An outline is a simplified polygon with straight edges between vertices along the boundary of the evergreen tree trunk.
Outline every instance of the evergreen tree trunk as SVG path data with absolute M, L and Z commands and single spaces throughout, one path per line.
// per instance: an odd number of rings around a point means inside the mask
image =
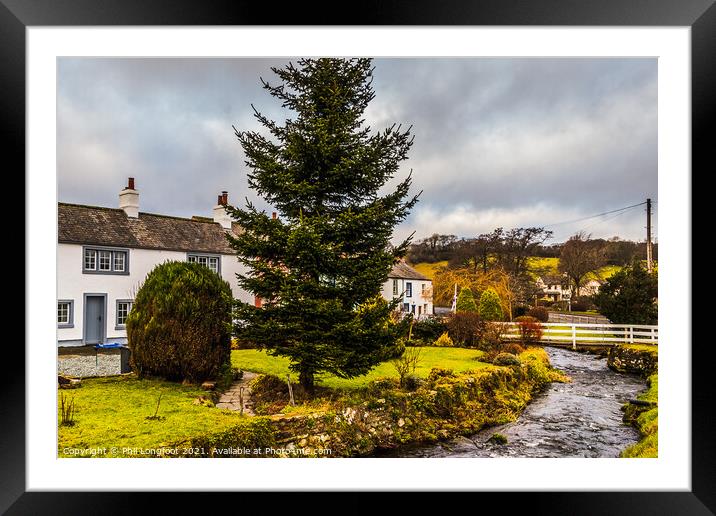
M 302 370 L 299 374 L 299 382 L 306 393 L 312 395 L 315 391 L 315 376 L 313 372 L 306 370 Z

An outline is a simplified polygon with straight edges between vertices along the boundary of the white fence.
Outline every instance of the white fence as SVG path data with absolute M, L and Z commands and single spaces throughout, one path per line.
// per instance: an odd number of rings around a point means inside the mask
M 642 344 L 658 345 L 658 326 L 654 325 L 593 324 L 544 323 L 540 323 L 543 333 L 540 343 L 552 343 L 571 344 L 575 350 L 578 342 L 588 345 Z M 521 338 L 518 323 L 512 323 L 504 323 L 505 329 L 503 337 L 510 339 L 516 339 Z

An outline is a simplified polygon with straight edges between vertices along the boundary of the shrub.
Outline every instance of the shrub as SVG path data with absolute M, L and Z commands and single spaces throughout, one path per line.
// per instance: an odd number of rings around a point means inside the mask
M 519 305 L 513 308 L 513 316 L 516 317 L 527 315 L 529 315 L 530 307 L 523 305 Z
M 488 440 L 488 442 L 496 444 L 501 445 L 507 444 L 508 440 L 506 436 L 500 433 L 494 433 Z
M 517 322 L 522 344 L 531 344 L 540 341 L 544 332 L 541 324 L 535 317 L 527 316 L 523 316 L 515 319 L 515 322 Z
M 197 263 L 181 262 L 166 262 L 157 266 L 149 273 L 137 294 L 126 324 L 132 366 L 140 377 L 149 375 L 162 377 L 168 380 L 198 382 L 218 376 L 224 364 L 229 363 L 232 297 L 229 284 L 208 268 Z
M 450 317 L 447 324 L 448 330 L 448 334 L 455 344 L 468 347 L 477 347 L 482 339 L 486 326 L 477 313 L 471 312 L 454 313 Z
M 504 324 L 497 322 L 485 323 L 480 339 L 478 348 L 487 351 L 501 348 L 504 342 L 503 337 L 506 329 Z
M 409 374 L 404 378 L 403 385 L 403 389 L 410 391 L 415 391 L 424 383 L 423 379 L 414 374 Z
M 440 347 L 450 347 L 454 346 L 454 342 L 453 341 L 450 337 L 448 333 L 449 332 L 444 332 L 436 341 L 435 339 L 434 345 Z
M 456 306 L 456 312 L 460 313 L 463 312 L 467 312 L 471 313 L 478 312 L 478 307 L 475 301 L 472 291 L 469 287 L 465 287 L 461 289 L 457 299 Z
M 587 311 L 593 306 L 587 298 L 579 297 L 581 298 L 575 298 L 571 301 L 570 305 L 572 311 Z
M 399 377 L 399 383 L 401 387 L 405 387 L 406 378 L 410 375 L 414 374 L 421 359 L 422 348 L 417 347 L 407 347 L 401 356 L 393 360 L 393 365 Z
M 500 299 L 496 291 L 491 288 L 489 288 L 484 291 L 480 297 L 480 300 L 478 312 L 481 318 L 486 321 L 498 321 L 503 319 L 503 312 L 500 303 Z
M 527 315 L 535 318 L 539 321 L 543 323 L 547 323 L 549 319 L 549 313 L 546 308 L 541 306 L 537 306 L 529 310 L 525 315 Z
M 412 335 L 413 340 L 421 341 L 426 344 L 430 344 L 440 337 L 443 333 L 447 331 L 447 325 L 444 318 L 432 316 L 413 322 Z
M 508 353 L 501 352 L 495 356 L 492 363 L 499 366 L 519 366 L 521 362 L 520 362 L 519 358 L 512 354 Z
M 513 342 L 509 342 L 504 344 L 503 344 L 501 348 L 501 352 L 510 353 L 516 355 L 518 355 L 526 350 L 520 344 Z
M 548 307 L 552 308 L 555 303 L 552 299 L 538 299 L 536 303 L 538 307 Z

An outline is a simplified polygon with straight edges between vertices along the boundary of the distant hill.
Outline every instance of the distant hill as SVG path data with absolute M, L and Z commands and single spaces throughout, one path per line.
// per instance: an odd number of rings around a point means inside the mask
M 554 275 L 558 274 L 559 258 L 553 257 L 540 257 L 534 256 L 528 258 L 528 267 L 534 276 L 541 274 Z M 427 262 L 422 262 L 410 265 L 416 270 L 432 280 L 437 271 L 442 268 L 447 266 L 448 260 L 431 263 Z M 608 265 L 601 268 L 595 273 L 590 276 L 593 277 L 597 275 L 598 279 L 605 280 L 620 270 L 622 266 Z

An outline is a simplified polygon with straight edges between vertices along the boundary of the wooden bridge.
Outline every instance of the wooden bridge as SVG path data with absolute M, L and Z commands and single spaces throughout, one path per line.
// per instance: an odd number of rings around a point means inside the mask
M 658 325 L 640 325 L 571 323 L 541 323 L 543 335 L 539 342 L 546 345 L 569 346 L 576 350 L 578 344 L 582 346 L 612 346 L 620 344 L 635 344 L 658 345 Z M 504 323 L 505 327 L 504 338 L 511 339 L 521 339 L 518 323 Z

